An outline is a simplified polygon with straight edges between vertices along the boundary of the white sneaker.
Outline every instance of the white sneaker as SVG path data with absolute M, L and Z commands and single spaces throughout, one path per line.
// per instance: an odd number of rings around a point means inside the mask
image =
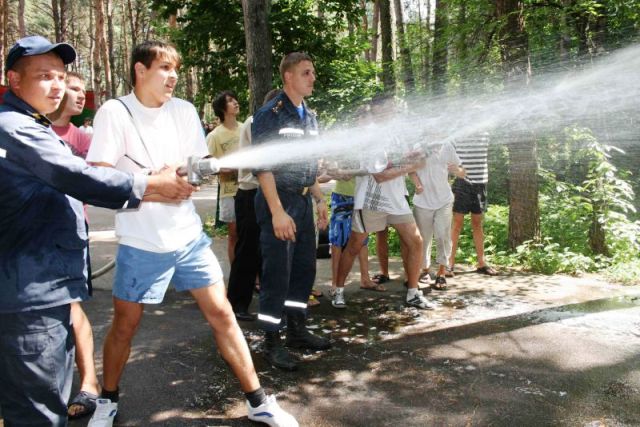
M 435 308 L 435 305 L 429 303 L 422 293 L 418 292 L 410 299 L 407 298 L 406 303 L 407 305 L 421 309 L 431 310 Z
M 118 404 L 117 402 L 113 402 L 109 399 L 98 398 L 96 401 L 96 409 L 91 418 L 87 426 L 88 427 L 112 427 L 115 417 L 117 413 Z
M 266 402 L 254 409 L 247 400 L 248 414 L 248 418 L 253 421 L 264 423 L 272 427 L 298 427 L 299 425 L 294 417 L 279 406 L 274 395 L 269 395 Z
M 346 308 L 346 303 L 344 295 L 344 288 L 337 288 L 332 300 L 332 306 L 335 308 L 342 309 Z

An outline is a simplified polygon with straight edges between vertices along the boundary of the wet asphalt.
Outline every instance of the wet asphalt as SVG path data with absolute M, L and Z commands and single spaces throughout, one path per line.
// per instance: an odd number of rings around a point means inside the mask
M 303 426 L 640 426 L 640 286 L 617 286 L 596 275 L 579 277 L 534 275 L 516 271 L 503 271 L 500 276 L 492 278 L 474 273 L 472 268 L 449 280 L 448 291 L 433 291 L 427 296 L 438 305 L 434 311 L 419 311 L 405 307 L 402 269 L 399 258 L 391 261 L 392 281 L 387 284 L 388 292 L 361 291 L 356 267 L 346 290 L 348 308 L 341 310 L 332 309 L 327 295 L 331 278 L 329 259 L 320 259 L 315 287 L 325 293 L 320 305 L 309 310 L 309 325 L 315 333 L 332 338 L 333 349 L 316 353 L 296 353 L 301 360 L 298 372 L 282 372 L 263 363 L 261 333 L 252 322 L 241 322 L 264 388 L 277 394 L 280 405 L 296 415 Z M 121 383 L 121 401 L 116 426 L 250 426 L 237 381 L 217 353 L 209 327 L 189 296 L 169 291 L 163 304 L 147 307 Z M 97 350 L 96 363 L 101 373 L 101 346 L 111 318 L 111 271 L 95 281 L 94 298 L 83 305 L 92 323 Z M 106 230 L 91 243 L 94 268 L 99 268 L 113 256 L 116 244 L 107 237 L 112 226 L 112 213 L 92 207 L 89 213 L 94 231 Z M 201 214 L 213 213 L 214 193 L 205 191 L 196 203 Z M 213 249 L 227 273 L 226 241 L 215 238 Z M 87 419 L 70 422 L 73 427 L 86 426 Z M 370 270 L 372 274 L 379 270 L 372 256 Z M 251 309 L 257 310 L 255 297 Z

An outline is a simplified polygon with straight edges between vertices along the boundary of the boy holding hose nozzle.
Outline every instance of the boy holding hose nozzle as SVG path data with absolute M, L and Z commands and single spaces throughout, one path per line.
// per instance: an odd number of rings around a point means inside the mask
M 211 240 L 203 233 L 201 221 L 191 200 L 184 200 L 179 203 L 166 203 L 165 198 L 160 197 L 135 212 L 121 212 L 116 215 L 116 232 L 119 242 L 113 288 L 114 315 L 111 327 L 105 339 L 103 354 L 103 390 L 89 427 L 110 427 L 117 411 L 120 381 L 130 353 L 132 341 L 141 320 L 145 304 L 160 304 L 170 282 L 177 290 L 190 291 L 213 332 L 218 350 L 238 379 L 245 395 L 250 419 L 274 426 L 298 426 L 296 419 L 280 408 L 274 396 L 267 396 L 260 385 L 247 344 L 227 299 L 221 267 L 210 248 Z M 209 155 L 198 116 L 193 104 L 171 97 L 177 82 L 177 70 L 180 63 L 179 56 L 174 47 L 162 42 L 146 41 L 133 50 L 131 64 L 131 77 L 134 88 L 132 93 L 117 100 L 107 101 L 96 114 L 94 138 L 87 159 L 99 164 L 125 170 L 162 170 L 166 165 L 182 164 L 188 159 L 189 180 L 197 183 L 197 178 L 218 169 L 215 159 L 195 160 Z

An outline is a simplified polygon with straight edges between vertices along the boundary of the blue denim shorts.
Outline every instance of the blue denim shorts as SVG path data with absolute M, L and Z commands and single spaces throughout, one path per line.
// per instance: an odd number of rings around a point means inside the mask
M 161 303 L 170 282 L 178 292 L 206 287 L 223 281 L 223 274 L 217 259 L 210 247 L 212 241 L 206 234 L 202 233 L 199 237 L 183 248 L 172 252 L 162 253 L 151 252 L 124 245 L 119 245 L 117 255 L 113 289 L 113 296 L 119 299 L 136 303 L 155 304 Z

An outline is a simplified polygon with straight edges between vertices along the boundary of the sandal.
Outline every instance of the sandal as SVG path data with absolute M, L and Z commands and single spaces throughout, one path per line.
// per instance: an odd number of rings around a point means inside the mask
M 317 298 L 323 296 L 323 292 L 314 288 L 311 291 L 311 295 Z
M 370 285 L 366 285 L 362 284 L 360 285 L 360 289 L 380 292 L 384 292 L 387 290 L 386 289 L 382 284 L 378 283 L 372 281 L 372 286 Z
M 455 277 L 454 268 L 454 266 L 447 266 L 445 270 L 445 277 L 449 277 L 450 278 Z
M 85 391 L 81 391 L 68 403 L 68 419 L 76 419 L 84 417 L 93 414 L 96 408 L 96 399 L 99 397 L 96 395 Z
M 446 278 L 443 276 L 437 276 L 433 285 L 432 286 L 433 289 L 443 291 L 447 289 L 447 285 Z
M 389 276 L 388 276 L 381 273 L 374 275 L 371 279 L 374 283 L 381 284 L 388 282 L 390 280 Z
M 312 295 L 310 295 L 308 300 L 307 307 L 314 307 L 320 305 L 320 301 L 319 301 Z
M 485 265 L 485 266 L 477 268 L 476 271 L 477 273 L 486 275 L 491 276 L 497 276 L 499 273 L 493 268 L 487 265 Z

